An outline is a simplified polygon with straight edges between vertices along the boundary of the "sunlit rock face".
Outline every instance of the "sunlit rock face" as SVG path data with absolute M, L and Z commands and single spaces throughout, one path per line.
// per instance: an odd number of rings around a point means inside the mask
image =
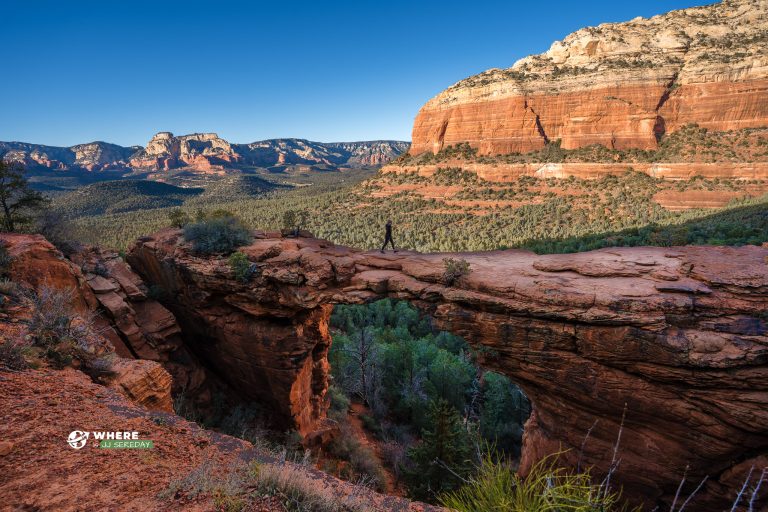
M 123 360 L 115 365 L 116 377 L 114 385 L 138 403 L 164 410 L 171 410 L 171 391 L 182 392 L 194 397 L 204 392 L 205 371 L 184 345 L 180 328 L 173 314 L 156 300 L 151 297 L 152 293 L 137 274 L 115 252 L 86 247 L 65 257 L 41 235 L 0 233 L 0 244 L 4 245 L 12 258 L 9 273 L 11 279 L 22 286 L 38 292 L 45 287 L 60 290 L 71 295 L 72 310 L 93 322 L 94 330 Z M 133 359 L 145 359 L 147 364 L 138 365 L 125 361 Z M 208 399 L 204 395 L 200 400 L 204 402 Z M 160 364 L 151 365 L 150 360 Z
M 385 297 L 409 300 L 431 314 L 439 327 L 461 335 L 476 347 L 483 347 L 481 364 L 505 374 L 521 386 L 532 400 L 534 413 L 525 430 L 522 470 L 549 453 L 568 449 L 560 461 L 567 465 L 594 466 L 596 475 L 607 472 L 624 417 L 618 451 L 621 461 L 613 477 L 632 499 L 649 504 L 670 503 L 687 465 L 689 481 L 710 477 L 694 503 L 700 510 L 716 510 L 728 505 L 729 494 L 740 486 L 750 466 L 763 467 L 768 451 L 768 340 L 764 312 L 768 303 L 767 247 L 735 248 L 695 247 L 605 249 L 583 254 L 539 256 L 523 250 L 460 254 L 471 264 L 471 274 L 449 285 L 443 280 L 443 255 L 426 255 L 404 252 L 384 255 L 346 248 L 312 238 L 284 239 L 277 233 L 257 232 L 255 243 L 241 249 L 254 265 L 255 274 L 247 284 L 235 280 L 225 258 L 194 256 L 178 230 L 169 229 L 138 241 L 126 259 L 145 282 L 164 288 L 172 299 L 165 304 L 177 317 L 189 348 L 239 391 L 272 407 L 276 418 L 311 440 L 326 432 L 328 321 L 334 303 L 360 303 Z
M 713 5 L 674 11 L 648 19 L 637 18 L 625 23 L 608 23 L 579 30 L 554 43 L 547 52 L 522 59 L 507 69 L 492 69 L 461 81 L 431 99 L 418 113 L 413 128 L 411 153 L 436 152 L 447 146 L 467 142 L 482 155 L 490 155 L 532 151 L 558 139 L 567 150 L 598 143 L 616 149 L 655 149 L 658 138 L 692 122 L 717 131 L 768 126 L 768 0 L 726 0 Z

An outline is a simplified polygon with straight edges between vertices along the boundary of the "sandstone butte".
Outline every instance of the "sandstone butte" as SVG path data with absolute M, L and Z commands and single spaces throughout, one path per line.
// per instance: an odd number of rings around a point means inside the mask
M 88 249 L 66 259 L 40 236 L 0 234 L 14 259 L 12 273 L 20 282 L 75 288 L 78 308 L 102 310 L 103 331 L 125 358 L 151 359 L 137 363 L 161 365 L 173 376 L 175 391 L 185 390 L 204 402 L 217 375 L 232 389 L 271 408 L 278 423 L 301 433 L 308 444 L 323 442 L 334 430 L 327 416 L 329 319 L 334 303 L 361 303 L 385 297 L 409 300 L 433 316 L 438 327 L 461 335 L 482 354 L 480 364 L 508 375 L 532 399 L 533 413 L 525 427 L 522 472 L 544 455 L 563 450 L 561 464 L 592 466 L 596 475 L 606 473 L 620 431 L 619 464 L 614 477 L 629 498 L 649 505 L 670 502 L 684 473 L 692 486 L 705 476 L 709 478 L 693 503 L 697 511 L 727 508 L 751 467 L 768 466 L 768 340 L 765 315 L 768 304 L 768 247 L 614 248 L 579 254 L 541 256 L 519 250 L 458 254 L 471 264 L 471 274 L 448 287 L 442 280 L 444 254 L 362 252 L 309 237 L 286 239 L 275 233 L 257 231 L 254 243 L 241 249 L 257 269 L 249 283 L 236 281 L 224 257 L 196 257 L 177 229 L 167 229 L 137 241 L 124 261 L 111 252 Z M 159 376 L 163 369 L 137 368 L 123 386 L 111 386 L 140 403 L 166 411 L 171 384 Z M 150 287 L 163 290 L 163 305 L 151 298 Z
M 617 149 L 654 149 L 660 137 L 690 123 L 716 131 L 768 126 L 768 0 L 726 0 L 712 5 L 674 11 L 647 19 L 639 17 L 625 23 L 608 23 L 579 30 L 552 44 L 548 52 L 523 58 L 507 69 L 492 69 L 456 83 L 427 102 L 418 113 L 413 127 L 411 155 L 432 152 L 460 143 L 469 143 L 482 156 L 532 151 L 559 139 L 566 150 L 596 144 Z

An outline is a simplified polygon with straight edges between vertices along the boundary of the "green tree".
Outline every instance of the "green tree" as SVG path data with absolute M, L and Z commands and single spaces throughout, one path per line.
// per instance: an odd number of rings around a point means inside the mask
M 38 210 L 44 207 L 48 201 L 42 194 L 31 189 L 23 174 L 23 168 L 18 164 L 6 162 L 0 158 L 0 208 L 2 208 L 2 217 L 0 221 L 0 227 L 4 231 L 14 232 L 19 224 L 29 219 L 23 214 L 31 210 Z
M 168 212 L 168 216 L 171 226 L 178 228 L 182 228 L 191 221 L 190 217 L 185 211 L 180 208 L 174 208 Z
M 241 282 L 248 282 L 250 279 L 253 273 L 250 262 L 245 254 L 241 252 L 234 252 L 227 260 L 235 278 L 236 279 Z
M 483 381 L 482 407 L 479 422 L 481 435 L 498 449 L 508 454 L 519 455 L 523 431 L 523 426 L 530 414 L 530 404 L 524 393 L 505 376 L 492 372 L 485 372 Z
M 428 417 L 430 426 L 422 432 L 422 441 L 409 450 L 410 467 L 404 468 L 404 477 L 410 494 L 413 498 L 423 500 L 433 500 L 437 495 L 460 487 L 463 479 L 469 475 L 472 469 L 471 456 L 471 439 L 454 407 L 442 399 L 431 404 Z
M 192 243 L 194 251 L 201 254 L 230 253 L 240 246 L 246 245 L 252 241 L 252 234 L 241 222 L 238 218 L 231 216 L 215 216 L 204 220 L 189 224 L 184 227 L 184 238 Z
M 298 237 L 301 230 L 308 220 L 308 212 L 304 210 L 289 210 L 284 211 L 283 218 L 283 227 L 292 232 L 292 236 Z

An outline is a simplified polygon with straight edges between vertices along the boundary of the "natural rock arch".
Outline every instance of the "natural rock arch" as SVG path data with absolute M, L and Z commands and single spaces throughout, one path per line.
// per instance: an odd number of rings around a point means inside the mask
M 411 301 L 431 314 L 441 328 L 463 336 L 471 345 L 486 347 L 483 365 L 512 377 L 532 400 L 534 411 L 525 431 L 522 468 L 550 453 L 567 449 L 560 462 L 574 465 L 579 458 L 599 472 L 607 471 L 625 408 L 626 414 L 619 451 L 620 464 L 614 476 L 629 497 L 649 503 L 670 499 L 687 468 L 690 482 L 711 476 L 696 504 L 720 508 L 733 499 L 726 492 L 739 487 L 750 466 L 768 465 L 768 341 L 765 314 L 768 304 L 768 248 L 742 247 L 615 248 L 579 254 L 538 256 L 525 250 L 459 254 L 472 265 L 472 274 L 452 287 L 441 284 L 444 255 L 386 254 L 358 251 L 313 238 L 284 239 L 273 233 L 259 233 L 254 244 L 241 249 L 258 268 L 248 284 L 235 281 L 225 259 L 194 257 L 178 231 L 170 229 L 139 240 L 128 255 L 128 261 L 147 283 L 163 287 L 190 348 L 240 391 L 271 405 L 277 416 L 309 439 L 324 430 L 329 343 L 328 321 L 334 304 L 364 302 L 387 296 Z

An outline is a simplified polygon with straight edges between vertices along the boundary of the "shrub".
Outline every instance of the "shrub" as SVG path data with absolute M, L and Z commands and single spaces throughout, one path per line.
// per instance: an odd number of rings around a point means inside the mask
M 472 512 L 490 510 L 501 512 L 540 512 L 558 510 L 577 510 L 585 512 L 598 512 L 620 510 L 626 510 L 626 506 L 622 506 L 620 494 L 605 490 L 602 485 L 592 484 L 589 473 L 570 473 L 563 469 L 555 466 L 556 457 L 548 457 L 535 464 L 525 479 L 520 477 L 505 462 L 496 462 L 493 454 L 487 454 L 481 463 L 478 473 L 472 477 L 460 489 L 442 494 L 438 499 L 441 505 L 458 512 Z
M 4 243 L 0 240 L 0 276 L 5 275 L 9 271 L 11 262 L 12 262 L 12 258 L 9 253 Z
M 236 280 L 243 282 L 248 282 L 253 274 L 253 269 L 251 264 L 246 255 L 241 252 L 235 252 L 228 258 L 228 263 Z
M 470 264 L 465 260 L 463 259 L 443 258 L 444 267 L 443 280 L 449 287 L 461 278 L 469 275 L 471 271 Z
M 37 218 L 37 232 L 41 234 L 51 243 L 66 255 L 72 254 L 73 243 L 72 239 L 73 235 L 71 231 L 71 223 L 66 219 L 64 215 L 54 210 L 44 210 Z
M 297 220 L 297 212 L 294 210 L 286 210 L 283 215 L 283 219 L 282 220 L 283 224 L 283 228 L 288 229 L 292 229 L 296 226 Z
M 383 468 L 370 448 L 362 444 L 352 431 L 347 428 L 342 428 L 341 435 L 337 436 L 329 445 L 329 450 L 332 455 L 342 460 L 348 461 L 349 465 L 339 476 L 349 480 L 358 480 L 369 481 L 378 491 L 386 491 L 386 476 Z
M 195 498 L 202 494 L 208 493 L 214 490 L 216 485 L 213 464 L 210 460 L 206 460 L 200 465 L 182 477 L 171 481 L 166 489 L 157 494 L 160 499 L 166 499 L 174 497 L 177 493 L 182 492 L 189 498 Z
M 228 409 L 227 412 L 215 426 L 216 430 L 248 441 L 255 445 L 262 445 L 267 434 L 266 430 L 263 426 L 264 420 L 264 412 L 258 403 L 242 403 Z
M 368 506 L 360 502 L 359 498 L 353 494 L 348 496 L 341 497 L 334 492 L 333 488 L 318 484 L 316 480 L 297 467 L 289 464 L 262 464 L 254 462 L 250 468 L 249 484 L 260 494 L 273 495 L 280 497 L 284 503 L 289 503 L 294 506 L 294 510 L 318 512 L 352 512 L 369 510 Z
M 180 208 L 175 208 L 168 213 L 168 217 L 172 227 L 181 228 L 188 224 L 191 220 L 189 216 L 185 211 Z
M 43 285 L 39 291 L 30 294 L 33 310 L 29 325 L 30 334 L 34 337 L 36 345 L 47 348 L 65 341 L 81 341 L 87 334 L 87 327 L 79 323 L 73 322 L 76 316 L 73 311 L 72 304 L 74 297 L 74 289 L 62 290 Z
M 8 339 L 4 341 L 0 341 L 0 370 L 20 371 L 29 367 L 29 364 L 24 356 L 25 349 L 29 348 L 25 344 Z
M 379 436 L 382 434 L 382 430 L 381 426 L 374 416 L 364 415 L 359 415 L 365 429 L 377 436 Z
M 42 354 L 53 368 L 62 368 L 71 364 L 75 358 L 82 364 L 87 373 L 93 371 L 93 376 L 102 376 L 111 373 L 111 364 L 100 359 L 113 353 L 104 348 L 99 349 L 95 344 L 98 340 L 92 328 L 93 318 L 80 316 L 73 310 L 74 289 L 61 290 L 44 285 L 36 292 L 29 292 L 28 297 L 32 305 L 32 313 L 29 323 L 28 329 L 33 345 L 41 350 Z
M 383 461 L 392 472 L 398 480 L 401 476 L 401 470 L 406 461 L 406 451 L 407 449 L 405 445 L 396 441 L 389 441 L 381 444 L 381 452 Z
M 113 368 L 116 357 L 116 353 L 108 353 L 106 354 L 90 358 L 85 361 L 84 371 L 94 379 L 100 379 L 110 377 L 116 374 Z
M 232 216 L 209 218 L 184 226 L 184 238 L 192 244 L 194 251 L 203 254 L 230 253 L 239 247 L 248 244 L 252 238 L 251 234 L 238 219 Z
M 330 385 L 327 393 L 330 402 L 329 417 L 338 421 L 345 421 L 350 405 L 350 400 L 344 392 L 340 388 L 335 385 Z

